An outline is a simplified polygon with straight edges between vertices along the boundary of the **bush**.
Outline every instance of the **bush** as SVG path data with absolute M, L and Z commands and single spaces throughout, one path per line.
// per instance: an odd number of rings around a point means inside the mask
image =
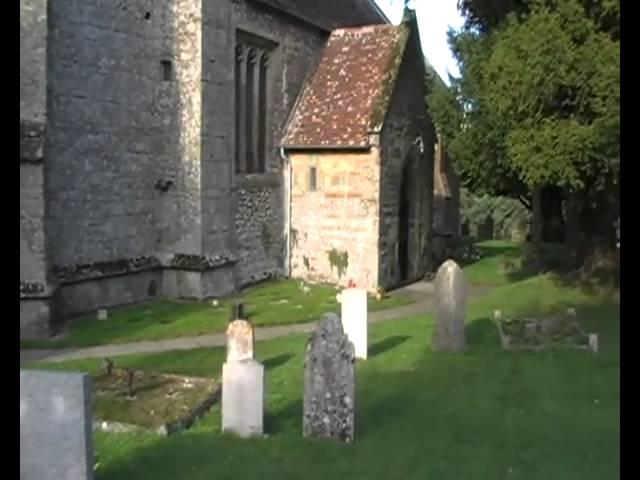
M 517 200 L 506 197 L 483 195 L 475 195 L 465 189 L 461 189 L 461 219 L 468 227 L 470 235 L 483 239 L 489 238 L 520 241 L 524 241 L 527 233 L 531 215 L 529 211 Z

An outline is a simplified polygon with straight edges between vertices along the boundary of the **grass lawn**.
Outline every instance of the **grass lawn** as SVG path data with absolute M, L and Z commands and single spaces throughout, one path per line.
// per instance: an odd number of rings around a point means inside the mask
M 302 439 L 303 356 L 307 336 L 291 336 L 256 343 L 257 357 L 267 366 L 266 423 L 270 438 L 243 440 L 220 434 L 220 409 L 219 404 L 190 430 L 166 439 L 147 434 L 96 434 L 96 480 L 188 478 L 192 480 L 249 478 L 306 479 L 364 479 L 595 480 L 619 478 L 620 410 L 619 305 L 607 298 L 590 296 L 575 288 L 557 285 L 550 276 L 538 276 L 500 287 L 470 302 L 467 318 L 468 351 L 463 354 L 432 353 L 429 348 L 433 325 L 429 315 L 372 324 L 369 335 L 369 360 L 357 363 L 356 443 L 352 445 Z M 600 334 L 600 354 L 555 350 L 539 353 L 501 352 L 495 328 L 490 320 L 492 309 L 501 308 L 506 315 L 537 314 L 563 309 L 573 305 L 586 331 Z M 116 365 L 158 371 L 210 377 L 220 376 L 224 348 L 204 349 L 117 358 Z M 53 369 L 94 370 L 100 367 L 100 359 L 40 366 Z
M 483 256 L 480 260 L 469 262 L 463 265 L 467 280 L 473 285 L 486 286 L 502 286 L 529 278 L 539 273 L 533 270 L 531 266 L 526 263 L 527 256 L 533 248 L 531 244 L 513 242 L 501 240 L 490 240 L 476 243 L 475 246 Z M 539 252 L 550 262 L 563 256 L 563 246 L 554 244 L 543 244 Z
M 216 308 L 210 302 L 184 301 L 170 301 L 166 300 L 134 306 L 110 309 L 108 321 L 96 321 L 94 317 L 79 320 L 73 323 L 65 336 L 53 339 L 20 341 L 21 348 L 40 348 L 49 349 L 125 343 L 147 340 L 159 340 L 225 332 L 233 301 L 238 300 L 245 302 L 245 310 L 256 327 L 301 323 L 314 321 L 328 311 L 340 311 L 335 297 L 338 292 L 333 285 L 309 285 L 310 291 L 306 294 L 300 287 L 300 282 L 293 280 L 267 282 L 248 289 L 235 297 L 220 300 Z M 369 311 L 392 308 L 412 303 L 409 297 L 396 294 L 378 301 L 370 297 Z

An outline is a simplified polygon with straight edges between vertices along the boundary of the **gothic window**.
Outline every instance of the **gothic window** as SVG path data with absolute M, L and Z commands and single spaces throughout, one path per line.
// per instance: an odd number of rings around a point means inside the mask
M 244 174 L 263 173 L 267 172 L 267 123 L 269 68 L 269 57 L 275 46 L 272 42 L 241 31 L 237 31 L 236 38 L 236 50 L 234 74 L 235 78 L 235 158 L 236 172 Z

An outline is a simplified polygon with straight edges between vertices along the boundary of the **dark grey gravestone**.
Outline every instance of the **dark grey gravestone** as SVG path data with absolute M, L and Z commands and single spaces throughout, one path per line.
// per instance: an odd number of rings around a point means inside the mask
M 92 422 L 91 409 L 91 389 L 90 378 L 87 374 L 75 373 L 59 373 L 39 371 L 20 370 L 20 478 L 26 480 L 93 480 Z
M 324 438 L 332 438 L 347 442 L 353 442 L 355 429 L 354 418 L 355 384 L 355 354 L 354 347 L 343 330 L 342 323 L 336 314 L 331 313 L 324 316 L 316 327 L 307 344 L 306 349 L 304 381 L 303 433 L 304 437 Z
M 465 324 L 466 302 L 466 284 L 462 270 L 453 260 L 447 260 L 438 270 L 435 281 L 435 294 L 436 304 L 435 329 L 432 341 L 432 350 L 437 351 L 449 351 L 453 352 L 465 350 Z

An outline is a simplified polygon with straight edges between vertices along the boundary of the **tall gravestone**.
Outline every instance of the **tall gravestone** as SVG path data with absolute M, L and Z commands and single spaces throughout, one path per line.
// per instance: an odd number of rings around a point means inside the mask
M 367 336 L 367 290 L 356 288 L 348 288 L 342 291 L 341 300 L 341 318 L 344 331 L 347 336 L 354 346 L 356 358 L 366 359 L 368 347 Z
M 252 326 L 247 320 L 235 320 L 229 324 L 227 331 L 227 359 L 223 366 L 222 411 L 222 430 L 244 437 L 263 434 L 264 400 L 264 366 L 254 359 L 254 331 Z
M 309 339 L 306 350 L 304 380 L 303 433 L 305 437 L 332 438 L 347 442 L 353 442 L 355 430 L 354 416 L 355 404 L 355 354 L 353 345 L 343 330 L 340 318 L 332 313 L 324 316 Z
M 27 480 L 50 480 L 54 479 L 77 480 L 93 480 L 92 417 L 91 410 L 91 384 L 89 375 L 77 373 L 59 373 L 30 370 L 20 370 L 20 478 Z
M 449 351 L 454 352 L 464 350 L 465 344 L 466 284 L 463 273 L 457 263 L 452 260 L 447 260 L 439 269 L 436 275 L 435 286 L 436 313 L 435 318 L 435 329 L 432 341 L 432 350 L 437 351 Z

